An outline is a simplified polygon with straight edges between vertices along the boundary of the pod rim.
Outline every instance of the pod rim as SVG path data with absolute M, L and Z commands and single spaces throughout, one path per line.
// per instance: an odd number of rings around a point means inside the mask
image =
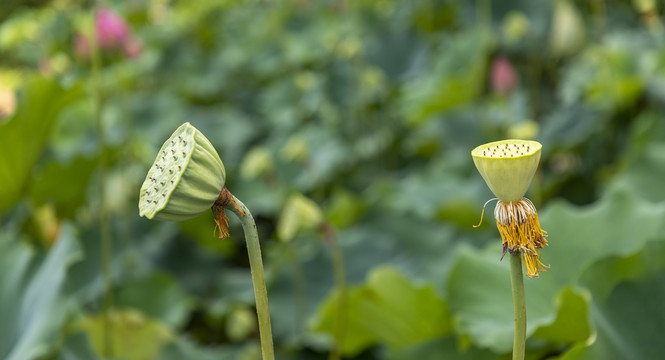
M 196 129 L 189 122 L 185 122 L 175 130 L 169 138 L 162 145 L 147 175 L 144 183 L 141 189 L 140 198 L 140 216 L 145 216 L 151 220 L 156 214 L 165 209 L 171 196 L 177 187 L 189 164 L 190 159 L 194 151 L 194 145 Z M 146 191 L 149 191 L 148 187 L 150 186 L 149 180 L 153 177 L 164 176 L 164 174 L 157 174 L 156 165 L 162 157 L 165 150 L 171 146 L 171 142 L 177 141 L 179 136 L 186 141 L 191 141 L 192 146 L 188 148 L 187 152 L 183 159 L 182 164 L 180 169 L 174 171 L 174 174 L 170 174 L 168 181 L 173 180 L 173 183 L 162 188 L 166 191 L 163 198 L 159 202 L 152 200 L 158 204 L 154 205 L 145 205 L 146 197 Z
M 472 150 L 471 155 L 475 158 L 479 158 L 497 160 L 509 160 L 529 157 L 538 153 L 542 148 L 542 144 L 536 141 L 531 140 L 511 139 L 506 139 L 508 140 L 495 141 L 478 146 Z M 509 153 L 503 154 L 490 154 L 489 152 L 497 149 L 497 147 L 502 147 L 506 145 L 517 145 L 517 147 L 508 146 Z

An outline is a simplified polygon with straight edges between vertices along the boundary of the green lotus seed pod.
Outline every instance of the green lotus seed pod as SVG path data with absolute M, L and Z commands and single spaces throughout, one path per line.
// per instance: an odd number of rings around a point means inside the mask
M 512 139 L 488 143 L 477 147 L 471 153 L 476 167 L 492 192 L 503 202 L 519 201 L 525 194 L 532 180 L 539 163 L 542 145 L 536 141 L 520 140 Z
M 149 171 L 140 191 L 139 214 L 150 219 L 179 221 L 194 217 L 211 208 L 220 194 L 225 184 L 225 171 L 222 161 L 213 146 L 203 134 L 187 122 L 180 126 L 162 146 L 155 161 Z
M 277 230 L 278 238 L 285 242 L 291 241 L 300 232 L 314 229 L 321 225 L 325 219 L 322 211 L 315 202 L 301 194 L 292 194 L 287 201 L 277 224 Z

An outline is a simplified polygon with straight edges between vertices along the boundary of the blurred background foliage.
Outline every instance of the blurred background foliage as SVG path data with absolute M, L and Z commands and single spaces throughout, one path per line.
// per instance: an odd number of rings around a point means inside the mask
M 549 1 L 369 0 L 192 1 L 140 0 L 81 2 L 70 0 L 9 0 L 0 5 L 0 358 L 13 360 L 176 359 L 258 359 L 260 355 L 250 276 L 241 227 L 232 219 L 231 239 L 215 239 L 211 213 L 180 223 L 159 223 L 137 217 L 138 191 L 156 150 L 178 125 L 189 120 L 212 140 L 226 165 L 229 187 L 256 216 L 263 244 L 273 325 L 279 359 L 325 359 L 333 347 L 339 294 L 334 285 L 334 247 L 321 224 L 335 232 L 345 268 L 348 321 L 340 348 L 345 359 L 509 359 L 512 339 L 512 313 L 507 262 L 500 262 L 501 243 L 491 219 L 475 230 L 483 203 L 492 196 L 473 166 L 469 150 L 485 142 L 512 137 L 535 139 L 544 144 L 541 166 L 529 194 L 540 210 L 541 224 L 549 233 L 550 246 L 543 250 L 543 261 L 552 267 L 538 279 L 527 280 L 528 359 L 659 359 L 665 351 L 661 330 L 665 327 L 665 186 L 665 42 L 661 8 L 652 0 Z M 113 308 L 104 316 L 101 233 L 106 227 L 112 238 L 111 268 Z M 98 78 L 92 70 L 96 43 L 99 47 Z M 102 345 L 107 332 L 112 340 L 110 350 Z

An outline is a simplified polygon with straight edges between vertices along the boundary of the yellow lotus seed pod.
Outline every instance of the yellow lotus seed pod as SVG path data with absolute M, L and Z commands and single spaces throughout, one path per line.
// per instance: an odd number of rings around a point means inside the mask
M 475 165 L 488 186 L 498 199 L 504 202 L 512 202 L 521 200 L 529 187 L 539 163 L 542 145 L 536 141 L 520 140 L 512 139 L 488 143 L 477 147 L 471 152 Z
M 151 167 L 141 188 L 139 204 L 139 214 L 150 219 L 179 221 L 194 217 L 211 208 L 219 196 L 225 184 L 225 171 L 223 163 L 213 146 L 204 135 L 188 122 L 180 126 L 162 146 L 155 161 Z

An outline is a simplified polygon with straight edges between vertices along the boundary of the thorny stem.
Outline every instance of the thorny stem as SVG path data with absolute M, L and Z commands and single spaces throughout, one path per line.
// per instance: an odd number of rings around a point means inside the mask
M 347 319 L 347 303 L 348 299 L 344 260 L 343 252 L 334 229 L 329 223 L 324 222 L 321 226 L 324 232 L 326 239 L 331 247 L 334 277 L 335 279 L 335 285 L 338 295 L 337 318 L 334 331 L 335 345 L 329 356 L 329 360 L 337 360 L 341 359 L 341 350 L 345 335 Z
M 510 268 L 512 292 L 514 307 L 515 330 L 514 334 L 513 353 L 512 360 L 523 360 L 525 356 L 526 326 L 526 313 L 525 296 L 523 279 L 522 264 L 520 256 L 520 251 L 510 254 Z
M 267 292 L 265 281 L 261 252 L 257 228 L 254 220 L 250 212 L 244 204 L 224 188 L 216 205 L 220 205 L 236 214 L 242 225 L 245 235 L 254 290 L 257 313 L 258 319 L 262 353 L 263 360 L 274 360 L 274 352 Z
M 93 28 L 93 35 L 91 38 L 91 86 L 94 114 L 100 149 L 99 180 L 99 216 L 101 243 L 101 258 L 103 290 L 103 331 L 102 354 L 106 357 L 113 357 L 113 350 L 112 327 L 110 313 L 113 306 L 112 281 L 111 268 L 112 246 L 112 238 L 109 220 L 109 214 L 105 202 L 105 195 L 107 171 L 107 157 L 106 153 L 102 120 L 103 99 L 100 81 L 100 76 L 101 62 L 98 43 L 98 38 L 95 15 L 98 6 L 93 6 L 92 12 Z

